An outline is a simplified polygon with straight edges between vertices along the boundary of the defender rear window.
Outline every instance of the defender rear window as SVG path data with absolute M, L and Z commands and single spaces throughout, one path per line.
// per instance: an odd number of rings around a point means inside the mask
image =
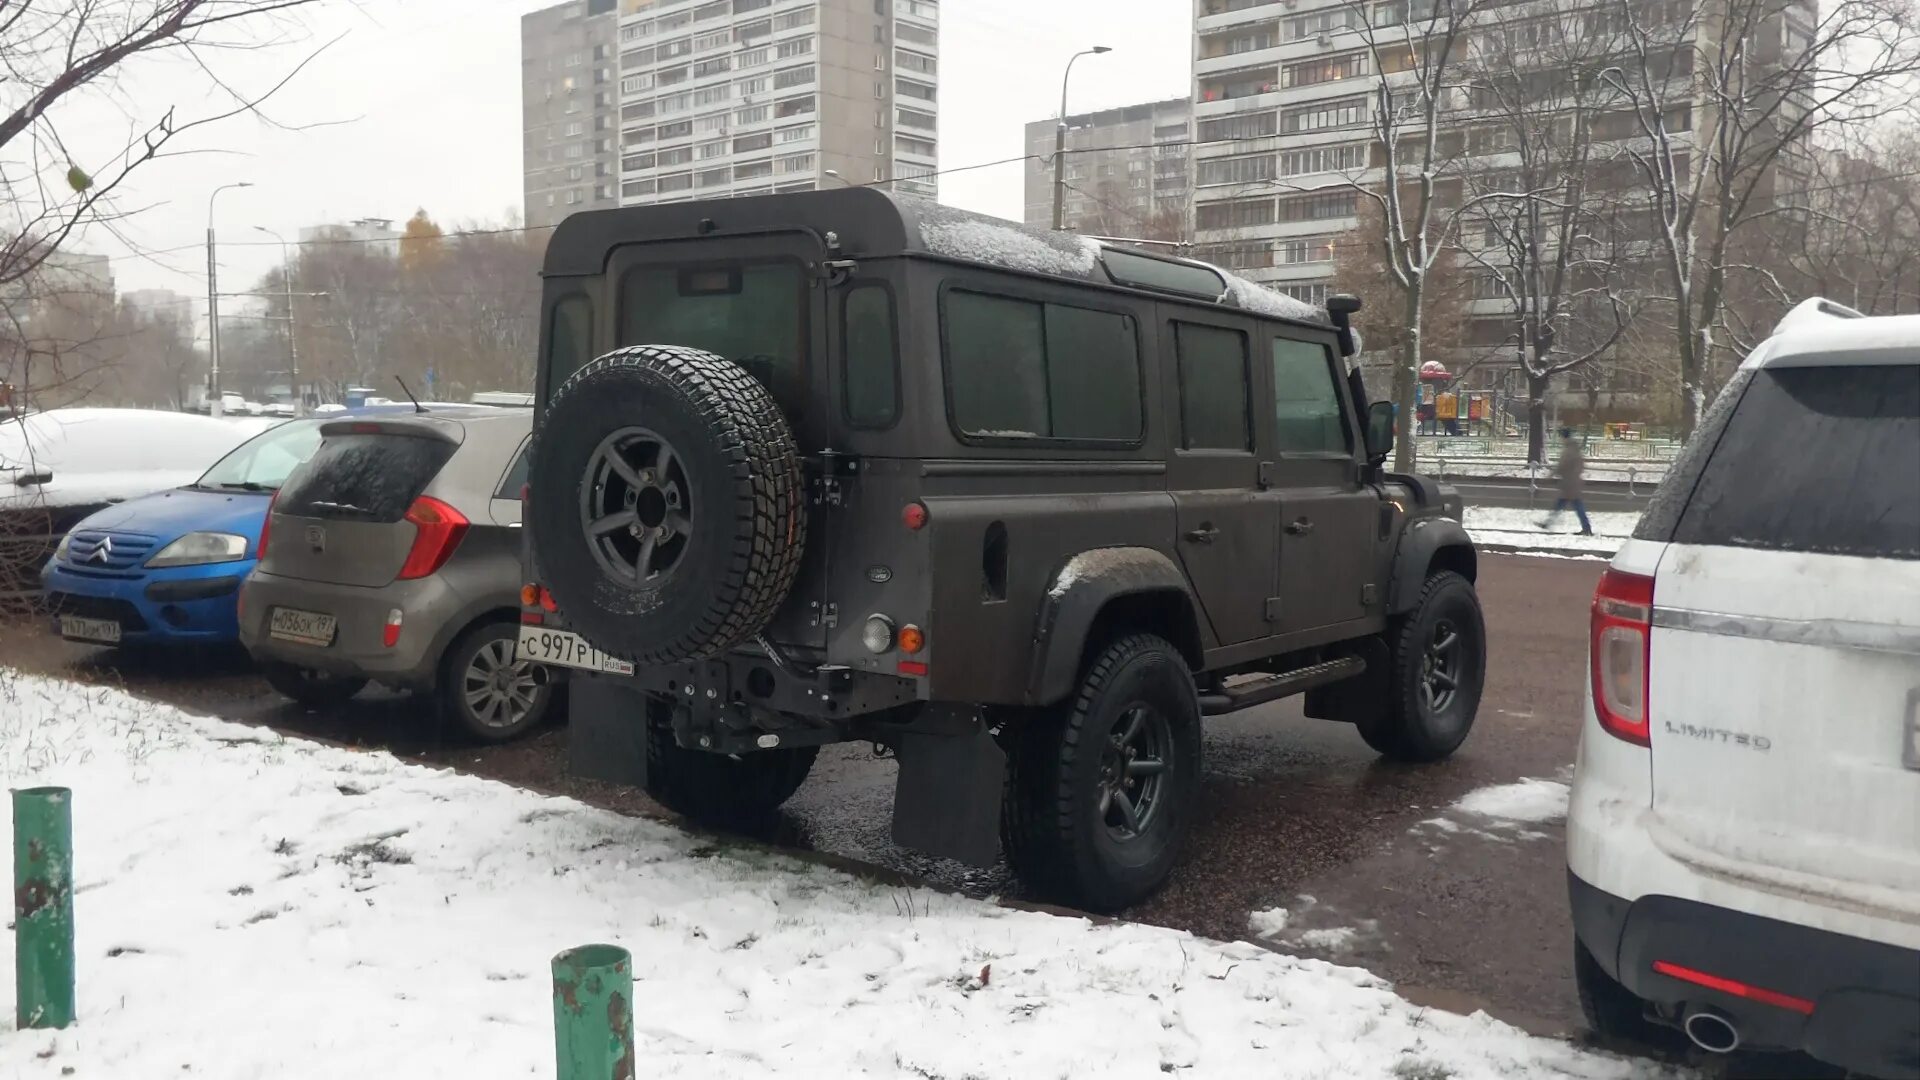
M 295 471 L 282 486 L 276 508 L 281 513 L 292 516 L 397 523 L 455 452 L 456 445 L 439 439 L 382 433 L 337 435 L 326 438 L 305 465 Z
M 1137 442 L 1143 435 L 1141 380 L 1135 321 L 1126 314 L 957 290 L 949 290 L 944 301 L 947 358 L 954 423 L 963 434 L 989 438 L 1047 438 L 1078 441 Z
M 1674 542 L 1825 554 L 1920 559 L 1920 376 L 1920 366 L 1762 368 L 1746 388 L 1702 470 L 1673 533 Z
M 679 345 L 715 353 L 745 368 L 766 385 L 783 407 L 796 411 L 804 405 L 806 282 L 798 262 L 693 267 L 645 266 L 630 270 L 621 281 L 620 344 Z
M 592 302 L 586 295 L 574 294 L 562 298 L 554 303 L 550 323 L 548 346 L 550 381 L 549 391 L 584 366 L 592 354 Z
M 862 428 L 887 428 L 895 422 L 898 412 L 896 359 L 895 314 L 891 293 L 881 285 L 865 285 L 850 289 L 843 297 L 843 394 L 847 420 L 852 426 Z

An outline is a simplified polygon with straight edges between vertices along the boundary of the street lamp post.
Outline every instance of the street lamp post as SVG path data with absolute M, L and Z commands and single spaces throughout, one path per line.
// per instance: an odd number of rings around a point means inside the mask
M 241 188 L 253 186 L 250 182 L 235 182 L 216 187 L 209 197 L 207 239 L 208 277 L 208 333 L 210 360 L 209 415 L 217 418 L 222 415 L 219 370 L 219 329 L 216 243 L 214 223 L 214 203 L 219 193 L 230 188 Z
M 1056 135 L 1056 145 L 1054 157 L 1053 206 L 1052 228 L 1057 231 L 1063 228 L 1065 185 L 1064 176 L 1064 165 L 1068 125 L 1067 110 L 1069 81 L 1074 64 L 1081 56 L 1102 54 L 1112 51 L 1109 47 L 1097 46 L 1075 54 L 1069 60 L 1063 75 L 1061 103 Z
M 283 254 L 283 291 L 286 308 L 290 368 L 289 375 L 289 385 L 296 417 L 304 414 L 304 399 L 301 393 L 299 378 L 297 346 L 294 315 L 294 294 L 291 288 L 291 279 L 295 265 L 287 240 L 275 231 L 261 226 L 254 226 L 255 230 L 271 236 L 280 242 Z

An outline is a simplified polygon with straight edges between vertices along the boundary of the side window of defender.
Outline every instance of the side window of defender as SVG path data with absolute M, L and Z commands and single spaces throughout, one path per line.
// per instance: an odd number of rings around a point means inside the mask
M 1174 322 L 1181 396 L 1183 444 L 1184 449 L 1251 450 L 1252 445 L 1249 406 L 1250 375 L 1247 338 L 1243 332 L 1194 323 Z
M 888 428 L 897 420 L 899 409 L 896 357 L 898 353 L 895 310 L 891 292 L 881 285 L 860 285 L 845 291 L 842 302 L 843 389 L 846 419 L 853 427 L 875 429 Z
M 1282 339 L 1273 341 L 1273 353 L 1277 450 L 1283 453 L 1332 453 L 1346 455 L 1350 450 L 1341 397 L 1335 382 L 1330 351 L 1322 344 Z
M 1143 438 L 1142 380 L 1135 319 L 1124 313 L 952 288 L 942 302 L 952 421 L 964 436 L 993 439 L 1048 439 L 1133 445 Z
M 593 341 L 593 311 L 591 299 L 581 294 L 572 294 L 562 298 L 553 304 L 548 344 L 548 393 L 585 365 L 592 355 Z

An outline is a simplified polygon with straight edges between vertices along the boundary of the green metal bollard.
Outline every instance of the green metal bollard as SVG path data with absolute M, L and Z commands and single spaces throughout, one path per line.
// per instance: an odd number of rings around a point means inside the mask
M 75 1016 L 75 956 L 74 949 L 71 790 L 59 786 L 13 790 L 12 795 L 14 845 L 16 1028 L 66 1028 Z
M 612 945 L 598 944 L 578 947 L 555 955 L 552 966 L 558 1071 L 558 1080 L 634 1080 L 636 1070 L 632 1004 L 633 996 L 632 959 L 628 950 Z

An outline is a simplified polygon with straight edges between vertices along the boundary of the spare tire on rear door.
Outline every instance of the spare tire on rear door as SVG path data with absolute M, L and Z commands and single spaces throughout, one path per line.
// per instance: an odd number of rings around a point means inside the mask
M 805 529 L 802 475 L 792 431 L 768 390 L 743 368 L 709 352 L 671 346 L 635 346 L 592 360 L 555 390 L 541 420 L 533 450 L 528 517 L 539 572 L 568 625 L 603 651 L 645 666 L 717 657 L 761 631 L 790 592 L 800 563 Z

